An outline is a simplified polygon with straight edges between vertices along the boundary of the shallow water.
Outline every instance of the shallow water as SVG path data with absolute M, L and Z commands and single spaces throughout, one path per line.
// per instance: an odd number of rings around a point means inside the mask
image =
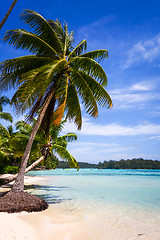
M 156 170 L 112 170 L 82 169 L 78 172 L 73 169 L 66 170 L 58 169 L 57 170 L 39 171 L 32 171 L 27 174 L 29 175 L 44 176 L 43 184 L 39 186 L 35 186 L 34 193 L 39 195 L 43 195 L 50 203 L 58 201 L 67 200 L 84 201 L 92 201 L 100 203 L 114 204 L 125 205 L 133 207 L 139 207 L 157 211 L 160 210 L 160 171 Z
M 88 219 L 91 215 L 90 224 L 96 227 L 99 234 L 104 235 L 106 231 L 113 230 L 112 232 L 120 231 L 117 236 L 112 235 L 112 239 L 138 239 L 136 237 L 143 239 L 153 239 L 158 240 L 160 235 L 160 170 L 114 170 L 82 169 L 78 172 L 73 169 L 66 170 L 58 169 L 57 170 L 39 171 L 34 171 L 27 173 L 30 175 L 43 176 L 43 180 L 37 185 L 32 186 L 29 191 L 45 199 L 52 206 L 52 204 L 59 204 L 64 210 L 68 209 L 71 211 L 78 209 L 88 213 L 83 219 Z M 129 238 L 125 231 L 129 231 L 131 235 L 135 234 L 135 238 Z

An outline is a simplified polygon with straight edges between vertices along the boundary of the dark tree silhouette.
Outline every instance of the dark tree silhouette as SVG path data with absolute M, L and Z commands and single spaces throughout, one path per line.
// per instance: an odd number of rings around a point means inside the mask
M 0 24 L 0 31 L 1 29 L 8 18 L 13 9 L 15 5 L 18 0 L 14 0 L 7 12 L 4 17 Z

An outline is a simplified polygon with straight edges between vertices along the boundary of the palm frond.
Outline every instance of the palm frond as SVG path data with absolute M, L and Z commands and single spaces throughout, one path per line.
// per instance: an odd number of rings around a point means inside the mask
M 0 118 L 3 119 L 12 123 L 13 122 L 13 118 L 10 113 L 4 112 L 0 112 Z
M 57 82 L 55 96 L 57 100 L 58 104 L 56 109 L 53 115 L 53 120 L 52 124 L 54 124 L 58 126 L 60 123 L 62 119 L 65 109 L 66 102 L 67 98 L 68 86 L 68 78 L 66 76 L 63 76 L 59 77 L 59 78 Z
M 24 10 L 22 14 L 21 15 L 21 19 L 26 23 L 30 25 L 30 27 L 32 27 L 37 35 L 51 46 L 55 48 L 54 49 L 57 53 L 61 53 L 62 51 L 62 46 L 60 41 L 56 33 L 46 19 L 45 19 L 38 13 L 34 11 L 30 10 Z
M 61 23 L 57 18 L 56 21 L 52 20 L 47 20 L 48 24 L 49 23 L 53 30 L 56 34 L 62 45 L 63 44 L 64 46 L 64 40 L 65 36 L 62 24 Z
M 65 148 L 67 147 L 67 141 L 63 140 L 65 139 L 62 139 L 58 138 L 60 139 L 56 138 L 53 142 L 53 144 L 56 144 L 61 146 Z
M 40 98 L 40 96 L 44 96 L 47 88 L 50 83 L 53 79 L 54 75 L 58 74 L 61 69 L 61 68 L 66 66 L 67 62 L 64 58 L 62 60 L 51 62 L 53 63 L 47 64 L 37 69 L 35 69 L 21 75 L 23 80 L 24 82 L 19 88 L 14 95 L 11 101 L 12 105 L 14 105 L 16 109 L 18 114 L 25 111 L 32 106 L 33 106 L 39 95 Z
M 74 122 L 77 126 L 79 131 L 81 129 L 82 125 L 82 119 L 81 108 L 78 95 L 74 85 L 72 84 L 70 84 L 68 88 L 68 92 L 66 104 L 66 119 L 68 119 L 70 121 L 74 121 Z
M 98 115 L 98 109 L 96 101 L 92 92 L 88 84 L 81 74 L 80 71 L 76 71 L 78 72 L 74 72 L 74 75 L 72 75 L 72 81 L 76 87 L 78 92 L 82 98 L 82 102 L 85 106 L 86 111 L 92 116 L 97 117 Z
M 73 42 L 73 32 L 69 33 L 68 30 L 68 25 L 66 24 L 65 23 L 63 27 L 62 25 L 58 19 L 56 19 L 56 21 L 51 20 L 47 20 L 53 29 L 56 33 L 56 34 L 62 45 L 63 49 L 63 53 L 64 51 L 68 56 L 69 50 L 70 52 L 71 45 Z M 65 41 L 66 43 L 66 48 L 65 46 Z M 64 50 L 65 47 L 66 49 Z
M 15 127 L 16 125 L 16 130 L 19 130 L 21 134 L 25 134 L 30 135 L 32 131 L 32 129 L 33 127 L 25 122 L 26 121 L 23 120 L 16 122 Z
M 1 131 L 0 140 L 0 155 L 4 157 L 5 157 L 9 156 L 12 152 L 11 148 L 10 148 L 8 143 L 9 133 L 5 132 L 7 133 L 4 133 L 7 129 L 5 129 L 0 123 L 0 130 L 4 131 L 3 133 L 3 135 Z
M 29 56 L 25 56 L 7 60 L 3 62 L 0 64 L 1 74 L 0 88 L 6 90 L 7 90 L 13 87 L 13 88 L 18 87 L 21 83 L 22 74 L 29 72 L 34 69 L 38 69 L 40 67 L 54 61 L 49 58 L 45 57 L 40 57 L 33 55 L 27 55 Z
M 0 96 L 0 112 L 3 111 L 3 106 L 4 106 L 10 103 L 10 99 L 8 97 L 4 96 Z
M 59 141 L 63 141 L 70 142 L 77 140 L 77 135 L 73 133 L 67 133 L 66 135 L 60 136 L 59 136 L 57 140 Z
M 7 126 L 7 129 L 11 137 L 13 135 L 14 129 L 13 131 L 13 127 L 14 126 L 11 125 Z
M 71 60 L 71 65 L 74 71 L 75 70 L 82 70 L 93 77 L 93 78 L 97 79 L 102 86 L 107 86 L 107 77 L 105 72 L 102 67 L 101 67 L 99 63 L 98 63 L 94 60 L 87 57 L 76 57 L 72 59 Z
M 63 77 L 63 69 L 60 73 L 61 69 L 61 68 L 64 69 L 65 68 L 67 63 L 65 59 L 63 59 L 53 63 L 55 64 L 50 66 L 52 67 L 51 68 L 45 71 L 43 69 L 42 74 L 43 78 L 41 80 L 38 76 L 38 81 L 36 80 L 37 81 L 34 80 L 35 83 L 31 84 L 33 86 L 36 82 L 35 89 L 32 90 L 34 91 L 38 91 L 38 95 L 36 94 L 34 94 L 36 98 L 34 99 L 35 101 L 34 105 L 31 110 L 29 114 L 29 119 L 33 117 L 36 112 L 37 114 L 38 109 L 40 109 L 43 105 L 48 96 L 51 92 L 55 91 L 55 83 L 56 85 L 56 92 L 48 107 L 46 111 L 46 113 L 41 125 L 41 129 L 44 129 L 47 133 L 48 131 L 47 123 L 48 121 L 50 122 L 53 116 L 53 112 L 55 103 L 55 98 L 61 98 L 61 94 L 62 95 L 66 93 L 66 89 L 63 90 L 63 84 L 61 84 L 61 80 L 59 80 Z M 32 97 L 33 93 L 34 92 L 28 91 L 31 93 L 27 94 L 25 95 L 29 97 Z M 56 81 L 60 82 L 59 87 L 57 85 Z M 46 76 L 44 76 L 45 72 L 47 73 Z M 44 92 L 42 92 L 42 91 L 44 87 Z M 37 73 L 38 75 L 42 73 Z M 43 82 L 44 79 L 44 84 Z M 48 83 L 47 81 L 48 79 Z
M 103 60 L 107 58 L 108 58 L 108 51 L 105 49 L 101 49 L 103 50 L 96 50 L 82 54 L 78 57 L 85 57 L 93 59 L 99 62 L 102 60 Z
M 50 127 L 49 136 L 50 134 L 51 139 L 56 139 L 57 137 L 63 129 L 64 127 L 65 122 L 67 121 L 62 119 L 60 124 L 57 126 L 58 125 L 53 125 L 53 123 Z
M 82 56 L 80 54 L 85 50 L 87 49 L 87 41 L 85 39 L 81 41 L 72 51 L 68 56 L 68 60 L 69 59 L 78 55 Z
M 56 152 L 56 154 L 58 154 L 60 158 L 68 162 L 71 168 L 72 167 L 76 167 L 77 169 L 78 170 L 79 170 L 79 166 L 77 161 L 75 159 L 67 150 L 67 149 L 59 145 L 55 144 L 53 144 L 51 148 L 52 150 Z
M 89 75 L 82 71 L 79 71 L 79 72 L 83 78 L 84 78 L 92 92 L 96 100 L 100 106 L 105 107 L 111 108 L 112 106 L 112 102 L 111 98 L 108 93 L 103 87 L 100 83 L 99 83 L 93 78 Z
M 66 80 L 65 83 L 63 80 L 63 84 L 59 84 L 59 86 L 57 86 L 56 92 L 56 96 L 58 99 L 58 103 L 59 101 L 57 108 L 54 113 L 53 116 L 53 120 L 52 124 L 54 124 L 58 126 L 60 123 L 62 119 L 64 112 L 67 98 L 68 86 L 68 82 L 67 84 L 68 80 L 67 77 L 62 78 Z
M 23 83 L 25 84 L 21 85 L 14 95 L 13 95 L 11 103 L 14 108 L 15 108 L 17 116 L 18 115 L 22 113 L 23 114 L 26 110 L 31 108 L 31 107 L 34 103 L 36 99 L 36 98 L 40 92 L 40 90 L 38 91 L 37 87 L 32 86 L 27 84 L 28 83 Z
M 7 129 L 1 124 L 0 125 L 0 136 L 7 137 L 9 137 L 9 133 Z
M 64 114 L 66 101 L 67 97 L 67 93 L 66 96 L 66 97 L 62 99 L 58 106 L 57 107 L 57 108 L 54 113 L 53 116 L 53 120 L 52 124 L 57 125 L 57 127 L 60 123 Z
M 37 35 L 23 29 L 14 29 L 16 30 L 12 30 L 6 31 L 5 37 L 2 39 L 6 42 L 9 42 L 7 43 L 14 46 L 17 48 L 25 49 L 30 51 L 31 52 L 36 54 L 39 56 L 44 56 L 42 55 L 49 56 L 53 56 L 58 55 L 55 49 Z

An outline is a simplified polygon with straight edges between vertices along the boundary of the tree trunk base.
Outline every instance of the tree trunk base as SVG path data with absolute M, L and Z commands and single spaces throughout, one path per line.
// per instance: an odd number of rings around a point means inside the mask
M 0 212 L 5 212 L 12 213 L 25 211 L 28 212 L 35 212 L 44 210 L 48 208 L 48 204 L 45 201 L 38 197 L 30 194 L 26 192 L 22 191 L 18 192 L 9 191 L 2 197 L 0 197 Z

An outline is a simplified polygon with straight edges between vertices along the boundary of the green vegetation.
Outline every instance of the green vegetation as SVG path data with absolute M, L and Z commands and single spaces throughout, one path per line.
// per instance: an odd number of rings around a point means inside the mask
M 156 160 L 145 160 L 141 158 L 137 158 L 139 159 L 133 158 L 135 159 L 128 160 L 130 159 L 126 160 L 115 161 L 111 160 L 109 161 L 105 161 L 102 163 L 100 162 L 97 166 L 98 168 L 103 169 L 160 169 L 160 161 Z
M 79 168 L 98 168 L 98 165 L 97 164 L 93 164 L 84 162 L 78 162 L 79 166 Z M 69 164 L 68 163 L 64 161 L 60 161 L 57 166 L 57 168 L 69 168 Z
M 10 113 L 3 112 L 3 106 L 8 105 L 6 104 L 10 104 L 10 102 L 9 98 L 8 98 L 5 96 L 0 96 L 0 119 L 1 119 L 12 122 L 13 121 L 12 117 Z
M 9 166 L 8 164 L 8 166 L 4 168 L 4 170 L 3 174 L 9 174 L 7 173 L 11 174 L 14 174 L 18 172 L 19 168 L 18 166 Z
M 38 167 L 47 169 L 56 168 L 59 162 L 59 158 L 64 159 L 68 162 L 70 167 L 75 167 L 79 169 L 78 163 L 74 158 L 67 150 L 67 143 L 76 140 L 77 136 L 73 133 L 69 133 L 60 137 L 60 133 L 64 126 L 64 121 L 62 121 L 59 126 L 50 126 L 50 138 L 48 143 L 48 139 L 43 131 L 37 133 L 33 143 L 31 152 L 30 157 L 28 163 L 27 171 L 38 165 Z M 33 127 L 25 122 L 23 121 L 18 121 L 16 124 L 16 131 L 13 131 L 13 127 L 9 126 L 6 128 L 1 125 L 0 142 L 0 173 L 17 173 L 20 165 L 20 160 L 22 156 L 24 151 L 31 132 Z

